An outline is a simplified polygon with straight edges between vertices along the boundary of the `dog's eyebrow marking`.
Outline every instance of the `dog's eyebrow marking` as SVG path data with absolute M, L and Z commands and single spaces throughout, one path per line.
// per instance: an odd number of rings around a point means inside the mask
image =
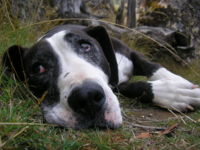
M 64 78 L 68 76 L 69 74 L 69 72 L 67 72 L 64 76 Z

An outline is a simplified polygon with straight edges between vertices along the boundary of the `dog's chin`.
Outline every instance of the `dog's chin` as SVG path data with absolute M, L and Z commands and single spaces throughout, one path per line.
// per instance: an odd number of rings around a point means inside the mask
M 76 125 L 74 129 L 78 130 L 85 129 L 98 129 L 102 130 L 107 129 L 113 129 L 113 130 L 118 128 L 121 127 L 121 124 L 116 124 L 112 122 L 107 122 L 106 120 L 102 120 L 98 122 L 96 122 L 89 120 L 91 121 L 83 122 L 85 123 L 81 123 L 77 125 Z
M 105 117 L 105 111 L 104 113 L 100 113 L 100 114 L 94 117 L 88 116 L 80 116 L 80 114 L 77 118 L 78 121 L 77 122 L 74 128 L 79 130 L 82 129 L 116 129 L 120 127 L 122 123 L 122 121 L 119 122 L 119 120 L 106 120 Z M 120 115 L 119 118 L 121 117 Z
M 64 128 L 85 129 L 89 129 L 93 128 L 93 129 L 97 128 L 102 129 L 115 129 L 120 127 L 122 123 L 122 119 L 121 110 L 117 99 L 112 92 L 108 92 L 107 94 L 106 92 L 107 96 L 108 97 L 104 107 L 99 111 L 98 112 L 82 111 L 74 111 L 68 106 L 70 105 L 66 105 L 59 103 L 53 106 L 49 106 L 45 104 L 42 105 L 42 109 L 44 116 L 45 120 L 49 123 L 58 125 L 59 126 L 63 126 Z
M 58 127 L 69 128 L 78 130 L 85 129 L 115 129 L 119 128 L 122 124 L 122 117 L 120 116 L 119 115 L 116 119 L 117 114 L 113 115 L 113 113 L 110 115 L 114 117 L 110 117 L 108 120 L 105 115 L 107 113 L 103 112 L 95 116 L 90 116 L 77 114 L 75 113 L 73 117 L 70 119 L 66 121 L 65 118 L 61 118 L 61 116 L 59 116 L 59 117 L 54 114 L 54 116 L 46 114 L 44 114 L 44 116 L 45 122 L 56 125 L 58 125 Z M 112 120 L 110 119 L 111 118 L 112 118 Z
M 71 129 L 79 130 L 86 129 L 98 129 L 102 130 L 107 129 L 113 129 L 113 130 L 121 127 L 122 124 L 121 123 L 117 123 L 109 121 L 104 120 L 106 119 L 101 119 L 97 121 L 98 120 L 83 120 L 78 122 L 73 126 L 69 126 L 69 124 L 61 120 L 60 120 L 57 122 L 48 122 L 45 118 L 45 122 L 52 123 L 56 125 L 58 126 L 56 127 L 59 127 L 68 129 L 72 128 Z

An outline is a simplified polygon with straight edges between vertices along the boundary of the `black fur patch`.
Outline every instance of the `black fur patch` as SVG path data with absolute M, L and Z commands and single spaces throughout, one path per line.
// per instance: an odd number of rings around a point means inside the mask
M 128 82 L 120 84 L 118 88 L 120 93 L 121 93 L 125 96 L 131 98 L 136 98 L 141 101 L 144 102 L 152 102 L 152 101 L 154 97 L 153 93 L 152 92 L 152 88 L 151 84 L 146 82 L 140 81 L 141 82 L 136 82 L 132 83 Z
M 57 86 L 57 82 L 60 70 L 60 67 L 57 55 L 54 52 L 52 48 L 48 42 L 44 41 L 40 41 L 28 50 L 30 51 L 25 55 L 24 60 L 24 64 L 26 73 L 28 77 L 28 83 L 31 90 L 37 97 L 41 97 L 44 92 L 47 92 L 46 100 L 47 99 L 49 100 L 44 102 L 51 104 L 56 102 L 59 101 L 59 91 Z M 34 70 L 35 65 L 41 65 L 45 68 L 45 72 L 41 73 L 36 73 Z

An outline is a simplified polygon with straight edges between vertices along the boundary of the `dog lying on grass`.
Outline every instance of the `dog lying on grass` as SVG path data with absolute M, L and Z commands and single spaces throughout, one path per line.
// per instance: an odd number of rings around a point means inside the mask
M 30 48 L 26 48 L 16 45 L 8 48 L 3 57 L 3 64 L 7 70 L 13 72 L 18 79 L 28 83 L 29 87 L 33 94 L 40 98 L 46 92 L 44 100 L 41 105 L 45 120 L 50 123 L 58 124 L 65 127 L 78 129 L 95 127 L 106 128 L 110 128 L 114 129 L 119 127 L 122 123 L 122 117 L 119 102 L 113 91 L 116 90 L 125 96 L 131 98 L 136 98 L 143 102 L 151 102 L 162 107 L 168 108 L 180 111 L 192 110 L 196 107 L 200 107 L 200 88 L 183 78 L 170 72 L 159 64 L 148 61 L 140 53 L 129 48 L 121 41 L 115 38 L 109 36 L 105 28 L 100 26 L 92 27 L 88 27 L 76 25 L 64 25 L 56 27 L 48 32 L 43 36 Z M 150 81 L 129 82 L 129 80 L 134 75 L 147 76 Z

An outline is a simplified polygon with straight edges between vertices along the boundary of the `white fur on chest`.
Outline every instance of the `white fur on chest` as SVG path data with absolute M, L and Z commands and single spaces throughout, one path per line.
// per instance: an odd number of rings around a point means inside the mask
M 118 68 L 119 84 L 124 82 L 128 81 L 132 74 L 133 69 L 133 65 L 131 61 L 132 60 L 130 60 L 126 57 L 123 55 L 119 53 L 115 53 L 116 58 L 117 60 Z

